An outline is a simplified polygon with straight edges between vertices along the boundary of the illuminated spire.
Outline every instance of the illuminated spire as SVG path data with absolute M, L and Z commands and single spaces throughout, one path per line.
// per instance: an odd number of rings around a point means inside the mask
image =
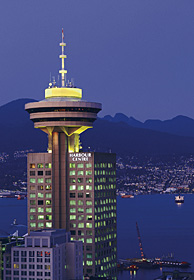
M 61 86 L 64 87 L 65 87 L 65 83 L 66 79 L 67 70 L 64 69 L 65 66 L 64 59 L 68 57 L 64 54 L 64 48 L 66 45 L 66 43 L 64 43 L 64 36 L 63 27 L 62 29 L 62 43 L 61 41 L 60 45 L 62 48 L 62 53 L 59 57 L 61 58 L 62 62 L 62 68 L 63 69 L 59 70 L 59 72 L 61 75 Z

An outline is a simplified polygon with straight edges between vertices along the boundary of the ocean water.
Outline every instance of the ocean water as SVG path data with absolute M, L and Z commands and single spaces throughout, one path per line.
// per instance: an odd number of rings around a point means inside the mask
M 185 203 L 179 206 L 174 202 L 174 195 L 151 195 L 137 196 L 133 199 L 126 199 L 118 198 L 117 210 L 118 232 L 118 258 L 127 258 L 140 257 L 140 250 L 137 236 L 136 223 L 137 221 L 139 227 L 144 253 L 148 258 L 165 256 L 170 253 L 174 253 L 174 260 L 183 261 L 189 261 L 193 266 L 185 271 L 194 271 L 194 195 L 188 194 L 185 197 Z M 137 271 L 136 275 L 131 274 L 128 272 L 118 273 L 118 279 L 121 280 L 129 279 L 144 280 L 152 280 L 162 274 L 162 270 L 158 269 L 150 270 L 141 269 Z M 171 270 L 168 268 L 163 268 L 163 270 Z
M 194 271 L 194 195 L 188 194 L 185 197 L 185 203 L 179 206 L 174 202 L 174 195 L 147 195 L 137 196 L 133 199 L 123 199 L 119 197 L 117 199 L 117 214 L 118 236 L 118 258 L 127 258 L 140 257 L 140 252 L 137 235 L 136 226 L 136 222 L 138 222 L 144 253 L 148 258 L 155 257 L 159 257 L 173 253 L 174 255 L 174 260 L 183 261 L 189 261 L 193 266 L 185 271 Z M 9 198 L 11 199 L 0 199 L 0 231 L 13 232 L 18 229 L 21 232 L 25 232 L 27 223 L 27 200 L 19 200 Z M 118 279 L 121 280 L 153 280 L 162 273 L 162 270 L 158 269 L 151 270 L 139 269 L 135 275 L 127 271 L 121 272 L 118 273 Z M 11 225 L 16 218 L 18 225 L 16 226 Z M 169 270 L 169 268 L 165 268 L 165 270 Z

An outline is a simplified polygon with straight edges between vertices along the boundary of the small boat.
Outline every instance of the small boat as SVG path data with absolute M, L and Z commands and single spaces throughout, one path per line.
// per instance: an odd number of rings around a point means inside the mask
M 134 196 L 132 195 L 121 195 L 122 198 L 134 198 Z
M 17 199 L 20 200 L 26 199 L 25 198 L 25 196 L 23 195 L 18 195 Z
M 177 195 L 179 196 L 175 196 L 175 202 L 178 203 L 184 203 L 184 196 Z

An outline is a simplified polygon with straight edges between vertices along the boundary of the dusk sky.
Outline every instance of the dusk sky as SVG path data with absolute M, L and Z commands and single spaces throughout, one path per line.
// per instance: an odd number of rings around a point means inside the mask
M 164 120 L 180 115 L 184 115 L 194 118 L 194 0 L 188 0 L 64 0 L 2 0 L 0 12 L 0 72 L 1 94 L 0 105 L 19 98 L 33 98 L 39 100 L 44 99 L 44 90 L 48 85 L 50 72 L 57 77 L 60 66 L 59 55 L 61 51 L 59 44 L 61 40 L 61 28 L 64 27 L 67 59 L 68 78 L 74 77 L 76 87 L 83 88 L 83 96 L 84 100 L 101 102 L 103 106 L 101 116 L 108 114 L 113 115 L 118 112 L 122 112 L 128 116 L 132 116 L 142 121 L 151 118 Z

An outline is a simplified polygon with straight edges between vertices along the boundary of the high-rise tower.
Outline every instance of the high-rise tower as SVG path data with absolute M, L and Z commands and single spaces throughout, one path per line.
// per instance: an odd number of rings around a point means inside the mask
M 115 154 L 93 153 L 86 153 L 80 152 L 80 146 L 79 135 L 92 126 L 97 117 L 97 113 L 101 110 L 101 104 L 82 100 L 82 90 L 77 88 L 66 80 L 65 60 L 64 47 L 65 47 L 63 31 L 62 29 L 62 41 L 59 45 L 63 48 L 60 57 L 62 61 L 62 68 L 59 72 L 61 75 L 61 87 L 51 83 L 45 91 L 45 99 L 39 102 L 35 102 L 26 104 L 25 109 L 30 113 L 30 118 L 34 123 L 34 127 L 40 129 L 48 134 L 48 153 L 32 153 L 28 155 L 28 231 L 44 228 L 63 228 L 71 231 L 72 239 L 83 241 L 84 263 L 84 274 L 101 276 L 108 276 L 115 277 L 116 268 L 116 185 Z

